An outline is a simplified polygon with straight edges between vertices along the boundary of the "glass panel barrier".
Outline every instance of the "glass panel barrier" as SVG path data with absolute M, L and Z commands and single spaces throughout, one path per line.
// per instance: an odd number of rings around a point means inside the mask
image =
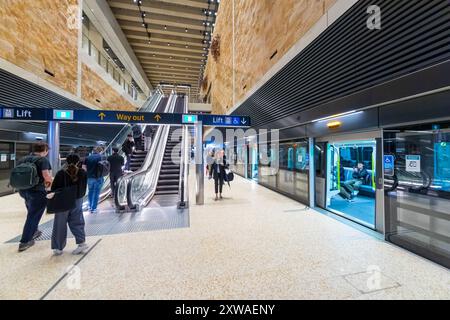
M 387 240 L 450 268 L 450 123 L 430 125 L 423 125 L 384 131 L 384 163 L 386 232 Z

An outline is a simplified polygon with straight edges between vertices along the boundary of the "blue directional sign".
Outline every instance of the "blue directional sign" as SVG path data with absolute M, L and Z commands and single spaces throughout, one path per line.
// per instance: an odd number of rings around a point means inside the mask
M 389 176 L 394 176 L 394 172 L 395 160 L 393 155 L 385 155 L 384 158 L 384 175 Z
M 2 107 L 0 113 L 0 118 L 6 120 L 23 120 L 44 121 L 48 121 L 48 112 L 53 109 L 29 108 L 16 108 Z
M 92 110 L 87 109 L 79 110 L 67 110 L 40 108 L 14 108 L 2 107 L 0 110 L 0 119 L 7 120 L 51 121 L 68 122 L 95 123 L 115 124 L 132 123 L 160 124 L 171 125 L 195 124 L 200 122 L 206 126 L 235 127 L 250 127 L 250 118 L 246 116 L 228 116 L 224 115 L 196 114 L 157 113 L 118 111 Z
M 236 116 L 216 115 L 201 115 L 201 121 L 202 121 L 204 125 L 208 126 L 229 127 L 250 127 L 250 118 L 246 116 Z

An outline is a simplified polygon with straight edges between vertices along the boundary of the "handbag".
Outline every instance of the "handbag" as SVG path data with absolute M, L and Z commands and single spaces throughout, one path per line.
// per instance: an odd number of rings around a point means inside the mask
M 47 202 L 47 213 L 52 214 L 60 213 L 70 211 L 76 207 L 77 193 L 77 185 L 68 186 L 67 181 L 67 175 L 68 174 L 64 173 L 64 187 L 57 189 L 49 194 L 47 197 L 48 201 Z
M 226 175 L 226 179 L 228 182 L 232 182 L 234 179 L 234 174 L 231 170 L 227 169 L 225 171 Z

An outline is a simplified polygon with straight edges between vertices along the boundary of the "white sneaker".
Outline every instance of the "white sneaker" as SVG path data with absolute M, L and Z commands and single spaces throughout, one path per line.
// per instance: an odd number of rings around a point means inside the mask
M 59 256 L 63 254 L 63 250 L 55 249 L 53 251 L 53 256 Z
M 77 248 L 75 250 L 74 249 L 72 253 L 73 255 L 77 255 L 84 254 L 89 248 L 89 246 L 85 243 L 81 243 L 83 244 L 79 244 Z

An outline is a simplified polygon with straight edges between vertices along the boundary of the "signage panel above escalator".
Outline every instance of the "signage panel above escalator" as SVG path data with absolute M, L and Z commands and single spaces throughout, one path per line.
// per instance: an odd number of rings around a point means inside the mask
M 140 112 L 118 111 L 94 110 L 71 110 L 28 108 L 10 108 L 2 107 L 0 110 L 0 119 L 7 120 L 53 121 L 66 122 L 91 123 L 119 124 L 130 123 L 136 124 L 183 125 L 192 125 L 198 123 L 207 126 L 234 127 L 250 127 L 250 118 L 246 116 L 231 116 L 203 114 L 194 115 L 190 114 L 166 113 L 154 113 Z

